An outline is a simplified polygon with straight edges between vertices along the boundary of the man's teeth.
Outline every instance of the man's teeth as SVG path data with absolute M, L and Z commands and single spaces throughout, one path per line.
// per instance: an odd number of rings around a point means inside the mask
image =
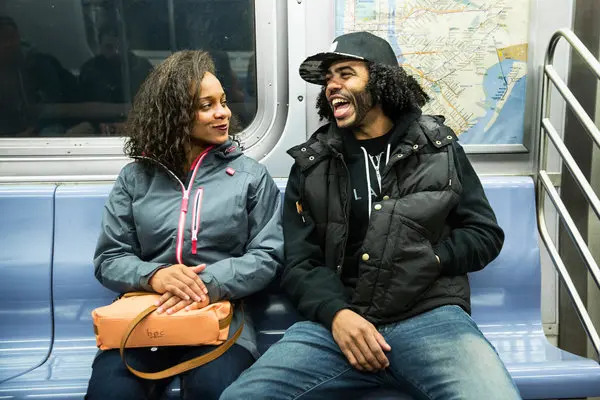
M 335 98 L 337 99 L 333 99 L 331 103 L 334 107 L 340 104 L 344 103 L 348 103 L 347 101 L 339 98 Z

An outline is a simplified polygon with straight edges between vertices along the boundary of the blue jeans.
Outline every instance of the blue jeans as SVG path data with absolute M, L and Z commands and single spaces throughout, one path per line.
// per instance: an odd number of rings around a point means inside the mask
M 94 361 L 92 368 L 92 375 L 90 379 L 86 396 L 86 400 L 115 400 L 120 399 L 134 400 L 159 399 L 172 379 L 154 380 L 145 380 L 137 377 L 129 372 L 122 361 L 118 350 L 108 350 L 99 354 Z M 234 345 L 221 356 L 211 362 L 182 374 L 181 395 L 182 399 L 218 399 L 224 389 L 229 385 L 246 369 L 254 362 L 254 358 L 249 351 L 238 345 Z M 126 351 L 127 360 L 130 365 L 138 370 L 152 372 L 162 370 L 189 359 L 206 353 L 214 348 L 214 346 L 188 347 L 161 347 L 156 351 L 152 351 L 148 348 L 130 349 Z
M 240 399 L 356 399 L 380 387 L 387 387 L 418 399 L 503 400 L 521 399 L 520 395 L 509 374 L 492 346 L 485 338 L 469 315 L 457 306 L 444 306 L 398 323 L 382 326 L 378 329 L 392 349 L 387 355 L 391 365 L 385 370 L 373 373 L 357 371 L 350 365 L 334 340 L 330 331 L 320 324 L 312 322 L 299 322 L 289 328 L 282 339 L 271 347 L 262 357 L 222 394 L 221 400 Z

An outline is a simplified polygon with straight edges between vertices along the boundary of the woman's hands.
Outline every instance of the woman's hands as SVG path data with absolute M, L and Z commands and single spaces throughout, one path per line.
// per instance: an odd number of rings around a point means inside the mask
M 148 282 L 154 291 L 162 295 L 156 304 L 160 308 L 156 309 L 159 314 L 165 311 L 170 315 L 184 308 L 188 310 L 205 307 L 209 304 L 208 291 L 198 274 L 206 268 L 205 264 L 190 268 L 181 264 L 176 264 L 169 267 L 158 270 Z
M 209 300 L 207 295 L 205 300 L 200 302 L 195 302 L 191 300 L 184 300 L 173 294 L 167 292 L 160 298 L 159 302 L 160 306 L 157 310 L 157 313 L 162 313 L 166 311 L 167 314 L 173 314 L 185 308 L 186 311 L 203 308 L 209 305 Z

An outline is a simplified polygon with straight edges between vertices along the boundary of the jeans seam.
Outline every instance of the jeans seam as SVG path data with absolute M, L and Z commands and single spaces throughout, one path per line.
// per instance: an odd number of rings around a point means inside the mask
M 428 393 L 428 391 L 419 384 L 411 379 L 410 379 L 404 374 L 400 371 L 396 369 L 395 369 L 390 366 L 389 368 L 402 377 L 402 379 L 419 391 L 426 397 L 431 400 L 434 398 Z
M 351 370 L 351 368 L 347 368 L 335 375 L 320 382 L 306 390 L 301 393 L 295 397 L 293 397 L 293 400 L 296 400 L 307 394 L 322 385 L 340 377 L 342 375 L 346 373 Z
M 391 370 L 402 377 L 402 379 L 419 391 L 426 397 L 430 400 L 434 398 L 428 393 L 428 391 L 419 384 L 411 379 L 408 378 L 405 374 L 398 370 L 394 368 L 390 365 L 389 368 Z M 393 338 L 397 336 L 399 334 L 393 334 L 394 330 L 396 329 L 392 329 L 389 336 L 385 337 L 386 336 L 383 337 L 387 340 L 393 341 Z

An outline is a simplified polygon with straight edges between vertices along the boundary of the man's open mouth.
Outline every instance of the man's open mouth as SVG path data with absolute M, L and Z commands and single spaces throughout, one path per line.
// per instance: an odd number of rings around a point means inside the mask
M 333 109 L 335 118 L 338 119 L 342 119 L 348 116 L 351 111 L 352 105 L 348 100 L 341 98 L 335 98 L 331 101 L 331 105 Z

